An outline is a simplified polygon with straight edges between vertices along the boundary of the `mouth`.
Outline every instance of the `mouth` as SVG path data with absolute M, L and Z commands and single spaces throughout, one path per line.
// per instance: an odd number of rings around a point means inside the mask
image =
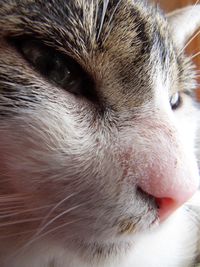
M 119 221 L 118 222 L 118 233 L 121 235 L 128 235 L 137 233 L 150 230 L 151 229 L 157 227 L 160 223 L 161 222 L 160 217 L 160 210 L 159 201 L 158 201 L 152 196 L 143 191 L 142 189 L 138 188 L 137 191 L 138 201 L 140 204 L 141 211 L 131 216 L 127 216 Z
M 119 224 L 119 231 L 118 231 L 120 235 L 130 235 L 136 233 L 138 233 L 142 231 L 147 231 L 152 229 L 158 226 L 160 221 L 158 216 L 153 216 L 155 217 L 150 216 L 152 217 L 143 227 L 139 226 L 142 224 L 139 222 L 145 219 L 142 217 L 136 221 L 132 219 L 131 218 L 122 220 Z M 148 216 L 149 213 L 151 213 L 150 209 L 149 211 L 146 215 Z

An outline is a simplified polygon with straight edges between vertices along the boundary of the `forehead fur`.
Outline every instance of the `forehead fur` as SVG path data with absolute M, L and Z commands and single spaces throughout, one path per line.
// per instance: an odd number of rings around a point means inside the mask
M 69 55 L 77 60 L 94 78 L 99 87 L 101 93 L 112 105 L 120 102 L 120 105 L 140 105 L 146 100 L 153 96 L 153 85 L 158 68 L 162 72 L 162 76 L 164 80 L 170 72 L 174 74 L 171 78 L 171 83 L 175 85 L 177 81 L 178 73 L 176 53 L 168 31 L 168 27 L 167 22 L 158 9 L 147 6 L 145 1 L 111 0 L 102 0 L 97 1 L 89 0 L 71 0 L 67 1 L 59 0 L 51 0 L 47 2 L 43 0 L 34 1 L 30 0 L 15 1 L 11 0 L 1 4 L 0 13 L 1 35 L 6 36 L 30 36 L 39 40 Z

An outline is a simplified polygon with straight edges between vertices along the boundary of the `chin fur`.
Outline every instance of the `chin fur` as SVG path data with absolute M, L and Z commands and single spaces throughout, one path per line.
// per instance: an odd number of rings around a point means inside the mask
M 129 235 L 117 242 L 93 243 L 87 244 L 83 241 L 78 241 L 74 243 L 63 242 L 62 244 L 58 241 L 44 238 L 43 240 L 37 241 L 32 244 L 31 248 L 26 247 L 23 251 L 14 253 L 13 257 L 4 258 L 4 263 L 1 267 L 53 267 L 73 267 L 77 266 L 86 267 L 128 267 L 132 266 L 145 267 L 147 266 L 152 267 L 187 267 L 191 266 L 198 255 L 198 249 L 196 245 L 199 231 L 199 210 L 198 201 L 200 204 L 200 200 L 197 196 L 190 207 L 191 203 L 186 206 L 181 208 L 176 212 L 166 221 L 159 226 L 143 234 Z M 5 244 L 0 248 L 4 250 Z

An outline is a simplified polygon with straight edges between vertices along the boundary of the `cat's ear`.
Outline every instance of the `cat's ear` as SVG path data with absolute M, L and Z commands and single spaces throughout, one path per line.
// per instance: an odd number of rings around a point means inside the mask
M 200 26 L 200 5 L 195 5 L 197 6 L 189 6 L 185 8 L 179 9 L 173 12 L 168 14 L 167 16 L 173 36 L 175 43 L 176 44 L 178 48 L 183 48 L 187 41 L 191 38 L 194 33 Z

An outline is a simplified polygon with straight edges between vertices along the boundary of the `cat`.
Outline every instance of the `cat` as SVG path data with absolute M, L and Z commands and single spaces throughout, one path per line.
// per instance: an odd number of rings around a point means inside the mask
M 191 37 L 200 26 L 200 5 L 190 6 L 165 15 L 159 8 L 144 1 L 135 0 L 0 0 L 0 7 L 0 199 L 0 267 L 187 267 L 191 267 L 199 263 L 200 198 L 198 194 L 199 176 L 196 154 L 196 135 L 199 115 L 198 104 L 194 99 L 197 72 L 190 56 L 186 56 L 185 49 Z

